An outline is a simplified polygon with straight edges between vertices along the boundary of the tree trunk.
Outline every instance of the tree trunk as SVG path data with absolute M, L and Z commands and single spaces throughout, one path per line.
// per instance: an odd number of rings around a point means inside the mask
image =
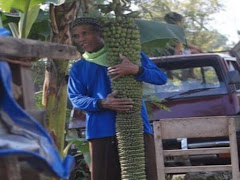
M 50 132 L 53 136 L 60 153 L 62 153 L 64 146 L 64 138 L 66 114 L 67 94 L 67 82 L 66 77 L 68 70 L 68 61 L 60 59 L 56 60 L 48 60 L 48 64 L 46 68 L 44 85 L 43 88 L 43 105 L 47 110 L 47 125 Z M 68 45 L 72 44 L 71 39 L 70 30 L 70 26 L 72 22 L 75 18 L 77 14 L 79 7 L 79 2 L 74 1 L 70 3 L 66 3 L 60 6 L 51 5 L 50 8 L 51 23 L 53 35 L 52 38 L 52 42 L 57 43 L 68 44 Z

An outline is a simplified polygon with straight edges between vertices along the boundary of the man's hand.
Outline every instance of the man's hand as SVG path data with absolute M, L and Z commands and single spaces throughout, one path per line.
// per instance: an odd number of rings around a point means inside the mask
M 102 108 L 107 109 L 109 109 L 117 111 L 126 111 L 130 110 L 133 106 L 133 102 L 132 99 L 126 98 L 115 98 L 116 94 L 117 96 L 117 91 L 115 91 L 113 92 L 106 97 L 106 98 L 101 101 L 101 104 Z
M 111 79 L 114 80 L 115 80 L 123 76 L 128 75 L 135 75 L 137 74 L 139 70 L 139 66 L 134 64 L 130 62 L 128 58 L 120 54 L 121 55 L 119 55 L 122 60 L 123 60 L 122 63 L 108 68 L 108 71 L 109 75 L 116 75 Z

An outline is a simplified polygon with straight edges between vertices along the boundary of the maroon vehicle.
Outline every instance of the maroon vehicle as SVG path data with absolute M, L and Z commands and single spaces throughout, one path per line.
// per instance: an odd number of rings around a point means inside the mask
M 222 54 L 203 54 L 162 57 L 151 58 L 168 76 L 168 83 L 161 86 L 146 84 L 147 87 L 145 93 L 146 97 L 153 96 L 158 99 L 164 100 L 164 104 L 170 111 L 163 110 L 154 105 L 149 98 L 146 101 L 148 105 L 152 107 L 151 113 L 149 115 L 151 121 L 167 118 L 183 118 L 192 117 L 215 116 L 234 116 L 240 114 L 240 77 L 239 73 L 240 69 L 240 65 L 236 58 Z M 229 141 L 223 137 L 222 139 L 182 139 L 164 142 L 166 149 L 171 149 L 172 146 L 181 146 L 178 148 L 192 148 L 221 146 L 225 146 L 229 144 Z M 230 160 L 226 154 L 221 156 L 217 155 L 191 156 L 190 159 L 191 164 L 208 164 L 228 162 Z M 172 163 L 178 163 L 174 159 Z
M 229 116 L 238 114 L 240 111 L 239 95 L 240 97 L 240 87 L 238 84 L 240 81 L 239 75 L 240 67 L 239 62 L 234 58 L 226 55 L 216 54 L 196 54 L 198 55 L 175 56 L 152 58 L 162 70 L 163 69 L 168 76 L 168 84 L 159 86 L 155 85 L 147 85 L 151 88 L 148 88 L 149 92 L 145 92 L 145 94 L 149 93 L 167 101 L 165 105 L 170 108 L 170 111 L 164 111 L 157 109 L 154 112 L 151 116 L 151 120 L 155 120 L 163 118 L 170 118 L 212 116 Z
M 235 58 L 228 55 L 212 53 L 200 53 L 202 54 L 159 57 L 150 58 L 168 75 L 168 82 L 164 85 L 157 85 L 145 84 L 144 93 L 145 100 L 149 110 L 149 117 L 151 122 L 161 119 L 168 118 L 200 117 L 207 116 L 229 116 L 238 115 L 240 112 L 240 64 Z M 224 146 L 228 145 L 229 141 L 223 137 L 222 139 L 185 139 L 169 140 L 164 143 L 164 149 L 171 149 L 172 146 L 182 148 L 192 148 L 214 146 Z M 191 156 L 188 160 L 193 164 L 197 164 L 201 163 L 208 164 L 222 162 L 231 160 L 226 156 L 213 155 L 209 156 L 205 156 L 198 157 Z M 80 134 L 84 134 L 85 120 L 84 115 L 78 111 L 72 111 L 72 120 L 68 128 L 77 128 L 80 130 Z M 164 110 L 156 106 L 153 99 L 163 100 L 163 104 L 170 110 L 168 111 Z M 182 163 L 174 159 L 169 158 L 169 163 Z M 180 132 L 183 129 L 179 129 Z

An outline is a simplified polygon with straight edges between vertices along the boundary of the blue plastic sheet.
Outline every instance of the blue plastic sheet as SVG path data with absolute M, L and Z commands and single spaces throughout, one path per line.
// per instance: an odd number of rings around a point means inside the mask
M 70 172 L 74 165 L 74 158 L 71 156 L 64 157 L 66 158 L 62 160 L 51 137 L 42 125 L 24 111 L 18 104 L 13 97 L 11 87 L 12 80 L 10 68 L 6 62 L 0 60 L 0 156 L 5 156 L 16 155 L 22 157 L 28 161 L 33 167 L 37 168 L 37 170 L 45 172 L 49 175 L 62 178 L 69 178 Z M 0 28 L 0 36 L 5 36 L 10 34 L 8 30 Z

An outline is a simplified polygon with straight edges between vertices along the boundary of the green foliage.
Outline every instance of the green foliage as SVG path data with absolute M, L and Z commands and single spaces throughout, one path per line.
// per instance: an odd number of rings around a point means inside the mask
M 44 2 L 42 1 L 44 0 L 21 0 L 15 1 L 17 0 L 11 0 L 7 1 L 7 3 L 3 2 L 3 0 L 0 0 L 0 7 L 3 11 L 8 12 L 9 12 L 13 9 L 18 10 L 20 19 L 18 28 L 19 28 L 18 34 L 20 38 L 25 38 L 27 37 L 32 26 L 37 17 L 38 12 L 40 7 L 40 3 Z
M 65 140 L 69 143 L 68 144 L 65 148 L 64 151 L 64 155 L 65 157 L 68 152 L 71 146 L 72 145 L 76 146 L 75 147 L 79 152 L 80 153 L 85 157 L 85 160 L 89 167 L 90 167 L 89 149 L 88 141 L 84 138 L 80 138 L 79 139 L 78 134 L 76 130 L 68 130 L 66 136 Z
M 42 109 L 42 91 L 40 91 L 34 94 L 35 102 L 35 107 L 38 109 Z
M 4 0 L 0 0 L 0 8 L 3 12 L 7 12 L 8 13 L 13 12 L 16 14 L 18 14 L 18 16 L 20 19 L 18 23 L 18 33 L 16 33 L 16 28 L 14 28 L 14 24 L 13 26 L 12 24 L 10 28 L 14 30 L 14 35 L 16 36 L 17 34 L 19 38 L 27 38 L 34 22 L 36 21 L 40 9 L 40 5 L 43 3 L 52 3 L 56 5 L 59 5 L 65 2 L 65 0 L 8 0 L 7 2 Z
M 41 91 L 43 87 L 44 78 L 45 70 L 46 65 L 47 61 L 46 59 L 41 59 L 32 63 L 32 67 L 31 67 L 33 75 L 33 82 L 35 87 L 35 91 Z
M 13 9 L 15 9 L 21 11 L 23 13 L 27 11 L 37 5 L 41 5 L 39 4 L 45 1 L 43 0 L 10 0 L 6 1 L 4 0 L 0 0 L 0 7 L 3 11 L 8 12 L 9 12 Z
M 72 154 L 75 158 L 75 163 L 76 163 L 74 168 L 69 179 L 70 180 L 90 180 L 90 174 L 89 170 L 90 164 L 90 158 L 88 141 L 83 138 L 79 138 L 76 130 L 68 130 L 67 132 L 66 139 L 67 143 L 68 143 L 64 150 L 64 156 L 70 152 L 73 146 L 74 146 L 75 151 L 76 150 L 74 154 Z
M 76 160 L 75 161 L 75 166 L 68 180 L 89 180 L 91 179 L 90 174 L 89 168 L 81 154 L 77 154 L 74 156 Z
M 88 153 L 89 151 L 88 141 L 84 138 L 80 138 L 79 139 L 78 134 L 76 130 L 69 130 L 66 136 L 66 141 L 69 143 L 71 143 L 75 145 L 77 149 L 81 151 L 83 153 Z
M 37 4 L 38 6 L 42 3 L 52 3 L 56 5 L 64 4 L 65 0 L 6 0 L 0 0 L 0 7 L 3 11 L 8 12 L 9 12 L 13 9 L 15 9 L 21 11 L 23 13 L 24 13 L 30 9 L 34 8 Z
M 164 23 L 164 15 L 170 11 L 174 11 L 183 15 L 185 21 L 184 26 L 187 41 L 192 44 L 199 46 L 203 51 L 216 51 L 220 50 L 227 49 L 226 43 L 228 39 L 215 30 L 211 28 L 209 28 L 211 24 L 213 14 L 222 11 L 223 7 L 219 0 L 200 0 L 196 1 L 194 0 L 190 1 L 174 0 L 153 0 L 149 1 L 145 0 L 138 1 L 136 1 L 138 7 L 142 9 L 141 17 L 147 19 L 151 19 L 160 21 Z
M 100 7 L 98 6 L 104 3 L 104 0 L 94 0 L 94 4 L 93 2 L 89 3 L 87 2 L 89 1 L 82 1 L 83 3 L 80 7 L 79 12 L 78 10 L 78 15 L 76 16 L 81 17 L 97 17 L 97 18 L 101 16 L 102 16 L 102 14 L 98 7 Z
M 30 39 L 34 39 L 38 40 L 47 41 L 50 39 L 51 30 L 50 25 L 49 12 L 47 11 L 40 10 L 37 18 L 34 24 L 33 25 L 31 30 L 29 36 Z
M 32 26 L 36 19 L 38 15 L 39 9 L 40 11 L 40 6 L 38 5 L 33 6 L 32 8 L 26 9 L 26 11 L 22 13 L 20 11 L 19 16 L 20 14 L 20 20 L 18 25 L 19 31 L 19 37 L 22 38 L 27 38 L 31 29 Z
M 184 177 L 177 177 L 172 180 L 184 180 Z
M 200 48 L 206 52 L 210 52 L 226 50 L 230 49 L 226 42 L 228 41 L 227 37 L 219 33 L 218 31 L 214 30 L 211 31 L 203 30 L 202 29 L 201 33 L 192 34 L 192 33 L 187 36 L 189 40 L 193 43 L 197 44 L 202 47 Z
M 10 29 L 14 38 L 15 36 L 16 38 L 20 36 L 19 35 L 18 29 L 16 23 L 11 22 L 9 23 L 8 24 Z
M 176 25 L 170 24 L 162 23 L 158 21 L 150 21 L 137 19 L 135 22 L 138 26 L 140 31 L 141 37 L 141 42 L 144 49 L 147 50 L 157 48 L 165 48 L 167 44 L 168 43 L 174 40 L 184 43 L 185 43 L 185 37 L 184 32 L 182 28 Z
M 184 180 L 184 178 L 185 180 L 184 175 L 180 176 L 176 176 L 175 178 L 175 176 L 171 174 L 168 174 L 165 176 L 166 180 Z
M 159 99 L 160 98 L 154 95 L 148 95 L 144 97 L 146 98 L 145 99 L 149 100 L 146 102 L 146 106 L 148 114 L 151 115 L 153 112 L 152 105 L 153 105 L 157 107 L 162 110 L 169 111 L 171 110 L 165 105 L 163 104 L 167 101 Z
M 37 109 L 41 109 L 43 108 L 42 103 L 42 93 L 44 78 L 46 62 L 46 59 L 40 59 L 40 60 L 33 62 L 32 65 L 31 69 L 32 71 L 33 81 L 35 92 L 34 96 L 35 100 L 35 106 Z
M 163 100 L 162 100 L 153 93 L 151 92 L 155 92 L 154 91 L 153 87 L 147 85 L 151 85 L 146 83 L 145 84 L 143 87 L 143 97 L 145 100 L 147 110 L 148 114 L 152 115 L 151 114 L 153 113 L 153 109 L 152 105 L 156 106 L 157 107 L 162 110 L 170 111 L 170 109 L 165 105 L 163 104 L 167 101 Z
M 67 0 L 45 0 L 45 3 L 51 3 L 57 6 L 62 4 Z

